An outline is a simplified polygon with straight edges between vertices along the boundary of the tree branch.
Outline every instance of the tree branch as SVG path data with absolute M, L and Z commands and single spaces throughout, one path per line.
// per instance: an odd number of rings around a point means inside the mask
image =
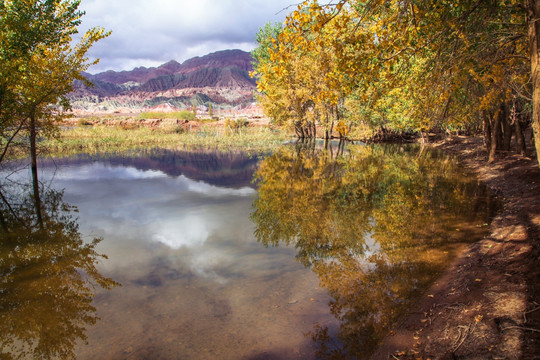
M 10 145 L 16 136 L 24 126 L 26 120 L 21 121 L 21 122 L 19 126 L 13 134 L 9 139 L 4 147 L 4 149 L 1 155 L 0 156 L 0 163 L 2 162 L 7 152 Z

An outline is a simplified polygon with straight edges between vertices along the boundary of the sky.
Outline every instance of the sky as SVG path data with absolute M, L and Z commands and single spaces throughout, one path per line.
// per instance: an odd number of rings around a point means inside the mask
M 255 36 L 259 28 L 270 22 L 283 22 L 288 11 L 293 11 L 297 0 L 122 0 L 82 0 L 79 8 L 86 12 L 79 28 L 81 34 L 89 28 L 99 26 L 112 31 L 111 35 L 93 46 L 88 54 L 91 59 L 99 58 L 100 62 L 89 69 L 89 73 L 97 73 L 108 70 L 130 70 L 139 66 L 151 67 L 158 66 L 170 60 L 181 62 L 196 56 L 201 56 L 220 50 L 233 49 L 252 50 L 255 46 Z

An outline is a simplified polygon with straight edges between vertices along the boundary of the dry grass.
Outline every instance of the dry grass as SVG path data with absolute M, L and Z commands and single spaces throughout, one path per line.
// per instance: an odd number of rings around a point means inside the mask
M 237 133 L 226 132 L 223 128 L 203 125 L 195 130 L 188 131 L 180 126 L 167 126 L 155 128 L 146 127 L 104 126 L 79 126 L 68 129 L 62 130 L 59 138 L 45 141 L 41 144 L 47 148 L 47 152 L 50 156 L 81 153 L 96 153 L 119 152 L 143 148 L 176 148 L 193 149 L 242 150 L 248 152 L 258 152 L 271 151 L 288 139 L 288 135 L 280 132 L 272 131 L 266 127 L 251 127 L 242 129 Z

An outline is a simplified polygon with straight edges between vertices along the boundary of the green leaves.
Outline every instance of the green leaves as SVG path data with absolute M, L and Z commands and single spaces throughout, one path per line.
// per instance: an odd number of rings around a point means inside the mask
M 77 9 L 81 1 L 65 0 L 12 0 L 1 2 L 0 11 L 0 136 L 3 154 L 0 158 L 0 163 L 16 135 L 24 135 L 29 117 L 33 117 L 37 122 L 37 131 L 43 134 L 52 134 L 55 121 L 60 120 L 70 108 L 65 97 L 73 88 L 73 80 L 82 78 L 81 72 L 87 70 L 90 65 L 95 64 L 98 60 L 89 60 L 86 55 L 92 45 L 110 34 L 100 27 L 92 28 L 85 33 L 77 44 L 72 45 L 72 35 L 76 34 L 84 13 Z

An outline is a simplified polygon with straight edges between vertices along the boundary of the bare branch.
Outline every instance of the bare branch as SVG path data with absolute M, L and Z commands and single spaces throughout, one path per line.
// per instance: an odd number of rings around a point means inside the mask
M 2 162 L 8 150 L 10 145 L 14 139 L 20 131 L 24 126 L 26 122 L 26 120 L 23 120 L 19 125 L 19 126 L 16 130 L 8 140 L 4 147 L 4 149 L 1 155 L 0 156 L 0 163 Z

